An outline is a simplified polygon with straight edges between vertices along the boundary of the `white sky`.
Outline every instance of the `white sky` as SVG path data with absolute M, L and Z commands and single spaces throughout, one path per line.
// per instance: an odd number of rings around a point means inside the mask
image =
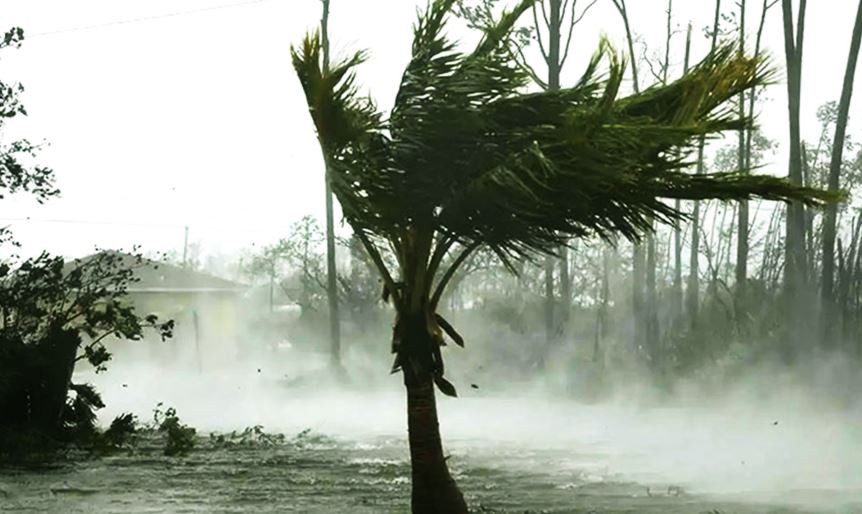
M 76 257 L 96 247 L 126 248 L 139 243 L 145 251 L 182 250 L 184 224 L 191 226 L 191 241 L 199 241 L 205 253 L 236 251 L 253 243 L 266 244 L 284 235 L 289 224 L 305 214 L 323 217 L 322 161 L 302 93 L 290 64 L 289 47 L 319 22 L 319 0 L 0 0 L 0 28 L 22 26 L 27 36 L 23 49 L 2 52 L 2 80 L 22 82 L 27 89 L 24 100 L 31 116 L 8 126 L 4 136 L 50 142 L 39 161 L 54 168 L 63 196 L 42 206 L 25 197 L 4 200 L 0 223 L 11 225 L 26 254 L 43 249 Z M 334 53 L 343 55 L 359 47 L 370 50 L 371 60 L 361 68 L 360 79 L 382 107 L 389 108 L 409 52 L 416 7 L 426 5 L 424 0 L 332 0 L 331 31 Z M 808 138 L 817 136 L 816 107 L 839 96 L 856 5 L 854 0 L 819 0 L 808 7 L 803 78 L 803 128 Z M 601 0 L 576 29 L 572 52 L 562 82 L 574 81 L 603 32 L 624 50 L 623 27 L 609 0 Z M 694 22 L 693 61 L 703 56 L 709 44 L 700 30 L 712 22 L 712 0 L 675 0 L 674 62 L 681 65 L 685 23 Z M 663 51 L 666 0 L 629 0 L 632 27 L 655 51 Z M 771 139 L 786 140 L 786 90 L 783 82 L 769 90 L 770 103 L 762 108 L 760 122 Z M 769 12 L 764 44 L 779 67 L 784 61 L 780 3 Z M 761 1 L 749 0 L 748 28 L 752 45 Z M 771 172 L 782 175 L 786 169 L 784 153 L 777 155 Z M 861 92 L 855 96 L 851 115 L 862 105 Z M 724 0 L 727 9 L 735 9 L 735 0 Z M 850 133 L 858 132 L 851 119 Z

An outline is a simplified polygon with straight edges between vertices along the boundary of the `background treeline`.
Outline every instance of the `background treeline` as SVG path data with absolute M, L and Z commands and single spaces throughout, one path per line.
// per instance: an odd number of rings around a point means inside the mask
M 787 367 L 836 353 L 854 360 L 862 359 L 862 281 L 862 218 L 857 200 L 862 168 L 862 149 L 849 129 L 849 108 L 862 28 L 862 5 L 857 13 L 846 69 L 835 69 L 834 84 L 844 74 L 840 98 L 818 107 L 816 119 L 800 119 L 805 2 L 794 11 L 790 1 L 712 2 L 714 18 L 702 35 L 679 29 L 671 0 L 666 2 L 667 30 L 665 44 L 651 48 L 638 36 L 623 0 L 612 0 L 626 33 L 632 90 L 668 82 L 702 56 L 690 55 L 692 37 L 706 37 L 713 49 L 723 41 L 735 41 L 741 51 L 760 56 L 765 24 L 783 22 L 786 45 L 782 73 L 776 84 L 739 96 L 736 107 L 742 116 L 757 115 L 771 88 L 788 88 L 788 136 L 774 141 L 753 126 L 739 131 L 735 137 L 703 142 L 691 159 L 691 173 L 717 173 L 760 168 L 787 170 L 791 182 L 847 193 L 846 201 L 823 210 L 768 202 L 681 202 L 690 219 L 676 227 L 657 226 L 637 244 L 578 240 L 539 261 L 515 263 L 518 273 L 513 277 L 492 253 L 476 253 L 454 279 L 445 306 L 472 348 L 452 363 L 475 376 L 498 366 L 521 378 L 545 376 L 551 367 L 561 371 L 566 383 L 601 382 L 589 379 L 633 368 L 662 384 L 716 367 L 742 368 L 766 361 Z M 296 334 L 300 327 L 312 327 L 309 340 L 319 340 L 328 321 L 324 233 L 310 217 L 298 222 L 285 240 L 246 255 L 238 266 L 248 281 L 261 285 L 260 295 L 271 305 L 292 302 L 300 307 L 300 323 L 282 328 Z M 521 52 L 513 56 L 532 76 L 538 89 L 558 89 L 576 25 L 586 19 L 595 2 L 549 0 L 537 3 L 532 21 L 516 33 Z M 379 301 L 381 288 L 358 243 L 349 238 L 339 242 L 338 299 L 346 353 L 358 341 L 369 340 L 369 351 L 384 351 L 389 334 L 374 332 L 385 306 Z M 461 1 L 460 16 L 469 25 L 482 26 L 506 3 L 499 0 Z M 800 125 L 819 127 L 817 140 L 802 139 Z M 680 54 L 684 47 L 684 63 L 672 63 L 670 56 Z

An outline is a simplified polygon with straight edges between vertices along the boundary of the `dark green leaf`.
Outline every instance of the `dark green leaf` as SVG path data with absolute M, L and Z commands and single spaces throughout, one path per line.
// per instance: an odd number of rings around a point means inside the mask
M 457 392 L 454 386 L 449 381 L 445 379 L 442 375 L 436 374 L 434 377 L 434 382 L 439 390 L 444 394 L 451 397 L 457 397 Z

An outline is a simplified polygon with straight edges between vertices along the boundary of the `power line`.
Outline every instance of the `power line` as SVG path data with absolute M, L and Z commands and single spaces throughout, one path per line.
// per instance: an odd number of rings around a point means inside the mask
M 17 222 L 40 223 L 53 223 L 68 224 L 91 225 L 131 226 L 146 227 L 175 228 L 181 228 L 185 225 L 179 224 L 155 223 L 133 222 L 104 221 L 102 220 L 85 220 L 50 218 L 36 218 L 26 217 L 24 218 L 0 218 L 0 222 Z
M 137 23 L 184 16 L 219 10 L 241 7 L 273 1 L 274 0 L 248 0 L 245 1 L 187 10 L 170 12 L 156 15 L 144 16 L 113 21 L 97 24 L 81 26 L 36 33 L 27 37 L 36 37 L 79 32 L 121 25 Z
M 188 227 L 193 227 L 205 230 L 249 232 L 289 231 L 290 226 L 263 225 L 259 224 L 249 225 L 222 225 L 167 223 L 110 221 L 106 220 L 90 220 L 59 218 L 39 218 L 26 217 L 22 218 L 0 218 L 0 223 L 36 223 L 104 226 L 130 227 L 151 228 L 184 229 Z

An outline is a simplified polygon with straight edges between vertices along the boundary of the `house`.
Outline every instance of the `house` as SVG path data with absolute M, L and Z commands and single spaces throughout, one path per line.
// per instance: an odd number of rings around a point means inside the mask
M 160 320 L 174 319 L 175 324 L 174 337 L 165 342 L 153 334 L 138 342 L 117 341 L 108 348 L 114 354 L 113 365 L 152 363 L 162 366 L 178 366 L 201 370 L 210 370 L 235 362 L 240 350 L 240 303 L 247 286 L 208 274 L 167 263 L 144 259 L 128 254 L 112 252 L 119 256 L 121 265 L 134 269 L 135 281 L 128 287 L 128 298 L 139 315 L 156 314 Z M 98 253 L 69 263 L 69 267 L 95 258 Z

